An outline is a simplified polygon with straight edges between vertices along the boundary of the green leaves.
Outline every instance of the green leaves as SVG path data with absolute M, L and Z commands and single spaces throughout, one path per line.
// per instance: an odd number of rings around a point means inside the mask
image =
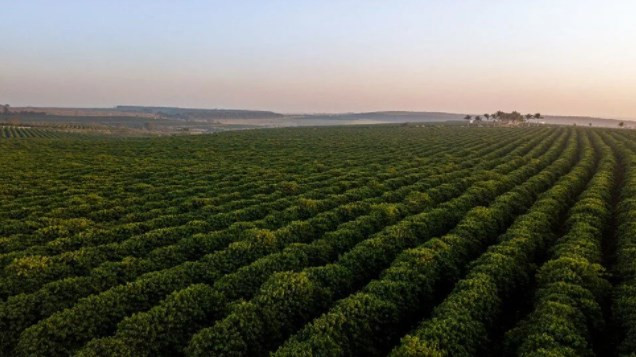
M 620 317 L 621 353 L 636 349 L 636 238 L 635 146 L 632 133 L 568 128 L 469 128 L 394 126 L 305 128 L 234 132 L 210 136 L 139 139 L 98 138 L 0 140 L 0 297 L 0 355 L 160 356 L 165 355 L 381 355 L 456 356 L 505 352 L 552 355 L 586 355 L 594 335 L 605 327 L 601 303 L 612 289 L 606 279 L 610 273 L 621 279 L 614 293 L 614 315 Z M 617 266 L 608 270 L 600 248 L 615 201 L 612 188 L 623 164 L 627 170 L 619 203 Z M 517 301 L 521 295 L 535 303 L 530 314 L 520 317 L 528 306 Z M 503 342 L 500 337 L 512 324 Z

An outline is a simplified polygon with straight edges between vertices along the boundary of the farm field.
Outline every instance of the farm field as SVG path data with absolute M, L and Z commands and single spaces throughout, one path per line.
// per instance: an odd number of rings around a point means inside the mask
M 0 356 L 468 356 L 608 356 L 636 354 L 636 133 L 629 130 L 540 126 L 519 128 L 428 125 L 384 125 L 372 126 L 289 128 L 224 132 L 211 135 L 138 138 L 76 135 L 36 128 L 0 127 Z
M 0 139 L 17 138 L 57 138 L 62 137 L 67 135 L 59 131 L 40 128 L 25 127 L 12 125 L 0 125 Z

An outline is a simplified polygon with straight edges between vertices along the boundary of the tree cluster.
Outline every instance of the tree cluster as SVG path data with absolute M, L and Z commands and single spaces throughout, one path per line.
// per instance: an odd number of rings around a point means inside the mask
M 464 118 L 465 120 L 479 122 L 484 121 L 489 121 L 501 123 L 512 124 L 518 124 L 527 122 L 532 119 L 541 119 L 542 117 L 540 113 L 530 114 L 530 113 L 523 115 L 517 111 L 513 111 L 509 113 L 501 111 L 496 112 L 491 114 L 487 113 L 480 115 L 466 115 Z

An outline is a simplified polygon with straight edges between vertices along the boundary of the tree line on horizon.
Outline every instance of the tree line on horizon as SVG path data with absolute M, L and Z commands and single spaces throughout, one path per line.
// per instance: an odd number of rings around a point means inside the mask
M 509 113 L 501 111 L 498 111 L 492 114 L 486 113 L 482 115 L 467 115 L 463 118 L 468 121 L 473 120 L 479 122 L 484 120 L 489 121 L 491 120 L 500 122 L 511 123 L 524 123 L 531 119 L 540 119 L 544 117 L 539 113 L 531 114 L 529 113 L 524 115 L 516 111 L 513 111 Z

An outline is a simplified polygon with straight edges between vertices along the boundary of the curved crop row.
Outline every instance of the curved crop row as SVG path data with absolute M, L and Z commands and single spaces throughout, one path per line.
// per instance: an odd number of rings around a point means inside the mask
M 141 313 L 123 321 L 118 326 L 117 339 L 121 339 L 122 345 L 149 354 L 163 353 L 168 355 L 170 351 L 179 351 L 189 336 L 189 331 L 195 331 L 198 323 L 215 318 L 221 311 L 225 311 L 228 303 L 238 298 L 249 298 L 269 276 L 277 271 L 301 269 L 309 265 L 325 264 L 348 250 L 367 236 L 388 225 L 394 224 L 405 216 L 421 211 L 426 206 L 430 206 L 437 202 L 441 202 L 458 192 L 459 187 L 452 187 L 449 183 L 425 192 L 418 191 L 434 185 L 432 181 L 430 185 L 420 185 L 401 194 L 405 202 L 400 204 L 382 204 L 374 208 L 370 214 L 344 224 L 334 231 L 311 243 L 292 245 L 280 252 L 263 257 L 255 262 L 221 278 L 211 287 L 196 285 L 174 293 L 163 302 L 146 313 Z M 91 350 L 107 350 L 106 344 L 120 344 L 110 338 L 103 341 L 97 340 L 88 345 Z M 202 302 L 193 305 L 193 301 Z M 161 323 L 167 321 L 171 323 Z
M 381 270 L 400 252 L 452 228 L 472 207 L 489 202 L 513 183 L 509 179 L 527 171 L 525 167 L 511 161 L 494 169 L 492 173 L 496 173 L 473 185 L 461 195 L 435 208 L 410 217 L 358 244 L 350 251 L 342 255 L 336 263 L 316 268 L 309 268 L 297 273 L 293 272 L 277 273 L 264 284 L 257 295 L 250 301 L 237 304 L 232 307 L 232 312 L 224 319 L 194 335 L 186 351 L 190 355 L 223 354 L 260 354 L 269 350 L 304 323 L 326 309 L 334 300 L 351 291 Z M 543 153 L 550 146 L 544 143 L 536 148 L 536 154 Z
M 360 172 L 354 175 L 350 173 L 342 175 L 341 168 L 334 168 L 334 176 L 321 172 L 314 175 L 306 175 L 299 183 L 293 182 L 281 182 L 277 174 L 273 178 L 262 177 L 256 182 L 250 177 L 245 177 L 238 181 L 232 180 L 225 180 L 226 184 L 218 185 L 212 190 L 208 190 L 204 195 L 213 197 L 198 201 L 182 197 L 202 194 L 192 189 L 180 192 L 174 197 L 179 201 L 169 200 L 170 197 L 164 194 L 160 195 L 141 196 L 143 206 L 132 204 L 131 209 L 143 210 L 146 214 L 158 210 L 156 205 L 148 206 L 154 202 L 166 202 L 160 206 L 176 208 L 180 211 L 168 213 L 174 216 L 178 214 L 187 216 L 173 223 L 160 221 L 139 227 L 142 231 L 182 224 L 194 219 L 207 219 L 214 227 L 217 222 L 221 223 L 230 215 L 230 211 L 250 206 L 254 209 L 258 207 L 257 203 L 300 193 L 304 191 L 306 185 L 312 183 L 325 186 L 339 177 L 347 181 L 346 177 L 359 180 L 368 179 L 372 170 Z M 75 243 L 90 243 L 93 239 L 89 236 L 81 236 L 76 238 Z M 28 244 L 29 240 L 37 239 L 39 235 L 37 231 L 27 239 L 19 239 L 20 244 Z M 99 234 L 96 238 L 97 243 L 111 239 L 109 235 Z M 64 245 L 55 244 L 54 248 L 69 250 L 67 244 L 74 242 L 63 241 Z M 206 215 L 195 214 L 199 208 L 205 208 Z M 374 157 L 373 161 L 366 162 L 365 165 L 370 165 L 378 159 Z M 152 215 L 146 219 L 156 219 L 160 217 Z M 209 214 L 216 214 L 219 216 L 208 218 Z M 91 207 L 93 210 L 96 202 L 91 202 Z M 65 237 L 59 234 L 52 237 Z M 201 183 L 207 187 L 210 183 Z M 267 194 L 267 196 L 258 196 L 258 194 Z M 205 205 L 212 205 L 209 210 Z M 147 218 L 136 214 L 142 219 Z M 121 234 L 112 238 L 117 239 Z M 47 236 L 52 235 L 46 231 Z M 126 223 L 131 223 L 129 218 Z M 272 196 L 272 192 L 277 194 Z
M 580 195 L 575 205 L 570 209 L 566 223 L 567 233 L 558 239 L 550 259 L 541 266 L 536 274 L 537 289 L 535 293 L 534 308 L 530 315 L 514 329 L 508 332 L 508 350 L 517 355 L 547 354 L 579 356 L 594 356 L 590 342 L 594 333 L 598 333 L 603 330 L 604 320 L 601 305 L 611 285 L 604 278 L 604 269 L 600 264 L 602 256 L 601 240 L 610 218 L 612 192 L 616 162 L 613 152 L 607 145 L 601 144 L 601 160 L 599 166 L 585 191 Z
M 147 248 L 152 248 L 149 242 L 161 240 L 157 243 L 169 244 L 174 241 L 165 235 L 169 234 L 174 239 L 181 236 L 199 232 L 190 232 L 192 225 L 187 223 L 180 227 L 173 227 L 155 230 L 111 244 L 100 244 L 75 251 L 67 252 L 60 256 L 47 258 L 34 257 L 47 260 L 47 269 L 32 271 L 34 283 L 28 284 L 30 277 L 21 270 L 15 271 L 13 275 L 9 274 L 14 269 L 5 270 L 5 281 L 11 285 L 11 277 L 21 281 L 12 285 L 16 288 L 8 291 L 7 295 L 11 295 L 31 289 L 38 284 L 71 275 L 81 275 L 80 269 L 87 269 L 105 259 L 112 260 L 119 256 L 126 256 L 131 251 L 143 255 L 144 251 L 140 249 L 139 242 L 144 242 Z M 267 200 L 261 204 L 253 204 L 250 208 L 229 212 L 221 213 L 205 219 L 205 230 L 215 230 L 226 227 L 235 222 L 248 220 L 262 219 L 268 213 L 277 208 L 293 201 L 285 198 L 267 205 Z M 288 210 L 266 218 L 273 223 L 281 218 L 293 217 L 294 213 Z M 348 185 L 339 185 L 335 187 L 324 186 L 323 191 L 328 194 L 339 194 L 338 188 L 347 189 Z M 173 220 L 159 222 L 161 226 L 167 226 L 186 223 Z M 358 180 L 357 185 L 360 186 L 371 178 L 367 177 Z M 17 260 L 14 265 L 24 265 L 21 261 Z M 15 259 L 15 255 L 9 255 L 9 259 Z M 125 231 L 117 236 L 125 235 Z M 26 257 L 27 261 L 34 258 Z M 75 271 L 69 270 L 71 266 Z M 86 240 L 84 236 L 79 238 Z M 26 254 L 24 250 L 21 254 Z
M 99 208 L 99 202 L 113 202 L 116 198 L 110 197 L 106 200 L 100 197 L 91 197 L 87 200 L 74 196 L 67 200 L 62 200 L 57 204 L 71 206 L 61 213 L 59 208 L 53 209 L 56 218 L 47 220 L 52 221 L 65 221 L 79 215 L 103 226 L 102 216 L 114 215 L 123 217 L 123 224 L 130 226 L 134 224 L 134 234 L 141 234 L 153 229 L 168 227 L 177 224 L 184 224 L 193 219 L 201 219 L 216 212 L 207 212 L 204 207 L 206 203 L 218 205 L 226 203 L 227 209 L 231 209 L 237 199 L 253 197 L 260 193 L 270 193 L 275 190 L 273 183 L 279 179 L 263 177 L 259 182 L 247 179 L 237 182 L 217 186 L 212 190 L 203 191 L 199 188 L 193 187 L 183 191 L 172 192 L 170 195 L 140 194 L 135 202 L 127 202 L 126 208 L 113 212 Z M 32 250 L 40 248 L 51 248 L 55 251 L 63 251 L 71 249 L 75 245 L 82 243 L 100 242 L 110 240 L 115 241 L 123 236 L 118 226 L 91 230 L 74 235 L 69 240 L 68 235 L 74 232 L 54 224 L 49 224 L 45 227 L 40 228 L 32 232 L 24 232 L 8 237 L 12 238 L 2 244 L 5 253 L 21 249 L 18 253 L 40 253 Z M 184 197 L 200 195 L 211 195 L 215 198 L 204 201 L 192 200 Z M 2 258 L 3 262 L 13 257 L 11 254 L 5 254 Z M 10 226 L 3 228 L 18 230 Z M 282 189 L 279 195 L 286 193 Z M 92 211 L 85 215 L 87 210 Z M 124 191 L 123 195 L 129 195 Z M 135 212 L 131 214 L 126 212 Z
M 173 244 L 185 237 L 200 233 L 223 229 L 236 222 L 253 221 L 261 219 L 271 227 L 278 223 L 300 218 L 304 215 L 306 211 L 310 212 L 328 202 L 328 199 L 318 200 L 298 200 L 295 207 L 293 198 L 285 198 L 268 203 L 267 199 L 260 204 L 254 204 L 250 207 L 216 215 L 203 220 L 194 220 L 181 224 L 183 218 L 171 219 L 162 219 L 158 225 L 169 227 L 156 229 L 142 234 L 127 236 L 128 230 L 118 231 L 115 237 L 123 237 L 118 239 L 108 239 L 102 244 L 90 245 L 76 250 L 66 251 L 59 256 L 37 255 L 28 255 L 29 250 L 4 256 L 13 261 L 4 267 L 1 286 L 2 295 L 7 296 L 33 291 L 48 282 L 70 276 L 83 275 L 102 262 L 115 260 L 132 255 L 143 256 L 156 247 Z M 340 185 L 333 187 L 321 185 L 325 197 L 332 197 L 341 194 L 343 190 L 352 189 L 347 185 Z M 40 269 L 23 269 L 29 266 L 31 261 L 37 261 L 45 265 Z M 357 184 L 353 183 L 353 188 L 364 184 L 368 180 L 360 179 Z M 267 213 L 283 209 L 276 214 Z M 311 203 L 311 207 L 307 204 L 302 206 L 303 202 Z M 310 207 L 303 211 L 302 207 Z
M 55 354 L 59 351 L 66 351 L 91 338 L 107 333 L 124 316 L 138 310 L 151 307 L 157 300 L 178 287 L 197 281 L 211 281 L 256 259 L 276 251 L 293 242 L 311 241 L 325 232 L 333 229 L 344 220 L 351 219 L 358 215 L 355 211 L 352 217 L 349 208 L 342 208 L 332 212 L 327 212 L 307 221 L 295 223 L 273 234 L 269 232 L 254 232 L 251 236 L 246 233 L 246 238 L 233 244 L 227 249 L 210 255 L 198 262 L 189 262 L 167 271 L 151 273 L 131 284 L 117 287 L 98 295 L 90 296 L 69 309 L 54 315 L 25 330 L 20 339 L 18 346 L 19 352 L 28 354 L 35 351 L 47 351 L 51 354 Z M 352 201 L 359 200 L 364 196 L 370 197 L 368 192 Z M 511 165 L 520 165 L 521 161 L 513 160 Z M 59 337 L 64 337 L 61 343 L 55 342 Z M 117 309 L 111 306 L 116 302 Z
M 482 252 L 517 216 L 531 206 L 538 195 L 549 188 L 562 175 L 568 172 L 575 163 L 577 150 L 576 140 L 573 136 L 565 149 L 556 145 L 539 162 L 529 165 L 528 172 L 536 174 L 526 180 L 527 172 L 511 178 L 513 189 L 499 196 L 487 207 L 478 206 L 470 210 L 456 227 L 444 236 L 432 239 L 415 248 L 404 250 L 378 279 L 368 284 L 359 292 L 339 301 L 329 311 L 310 323 L 279 349 L 276 354 L 283 355 L 344 355 L 357 354 L 378 355 L 386 351 L 414 317 L 426 312 L 425 306 L 430 306 L 441 293 L 458 280 L 466 264 Z
M 144 202 L 144 213 L 150 212 L 146 206 L 150 203 L 149 199 L 153 199 L 161 203 L 165 202 L 170 203 L 167 199 L 176 195 L 185 195 L 187 196 L 197 194 L 190 189 L 191 185 L 185 186 L 180 183 L 185 179 L 196 179 L 198 175 L 188 175 L 188 177 L 180 176 L 179 187 L 189 187 L 183 190 L 175 190 L 174 186 L 176 182 L 165 182 L 165 180 L 157 180 L 162 178 L 160 173 L 159 176 L 153 172 L 145 176 L 146 177 L 135 174 L 135 171 L 125 171 L 127 172 L 117 174 L 116 178 L 123 183 L 129 184 L 131 180 L 133 181 L 141 179 L 152 184 L 161 185 L 157 186 L 146 185 L 143 187 L 147 188 L 160 187 L 167 184 L 173 186 L 173 189 L 168 192 L 163 192 L 153 189 L 149 192 L 157 192 L 157 194 L 145 197 L 142 195 L 137 196 L 140 192 L 134 192 L 136 197 L 136 202 Z M 222 174 L 217 176 L 214 180 L 223 179 L 220 184 L 227 181 L 228 185 L 220 185 L 222 186 L 236 189 L 241 191 L 243 190 L 240 186 L 236 186 L 237 181 L 245 180 L 252 185 L 262 184 L 263 181 L 267 181 L 271 175 L 268 173 L 273 173 L 275 177 L 280 175 L 274 170 L 260 170 L 259 168 L 258 172 L 252 172 L 251 175 L 258 175 L 259 179 L 258 181 L 254 181 L 248 176 L 242 176 Z M 20 189 L 20 194 L 15 197 L 15 200 L 10 200 L 14 203 L 13 208 L 19 207 L 19 210 L 12 209 L 9 212 L 21 211 L 24 207 L 35 207 L 31 202 L 26 202 L 24 199 L 29 192 L 38 192 L 39 196 L 49 200 L 53 197 L 57 199 L 65 197 L 63 196 L 52 192 L 48 195 L 41 195 L 42 189 L 49 189 L 46 187 L 42 187 L 38 185 L 35 191 L 32 186 L 25 186 Z M 68 202 L 60 201 L 60 204 L 64 206 L 63 208 L 55 209 L 55 215 L 58 215 L 58 212 L 71 210 L 78 215 L 91 216 L 100 211 L 92 211 L 97 202 L 93 200 L 88 204 L 84 204 L 78 197 L 74 196 L 70 198 L 75 202 Z M 361 152 L 362 151 L 350 150 L 355 156 L 349 157 L 352 159 L 363 168 L 367 169 L 366 165 L 370 165 L 369 169 L 373 169 L 372 162 L 387 162 L 387 159 L 381 160 L 384 158 L 390 158 L 394 156 L 390 149 L 388 153 L 379 153 L 376 155 L 372 155 L 360 156 Z M 120 185 L 110 186 L 107 198 L 109 199 L 98 201 L 104 203 L 109 203 L 113 202 L 110 193 L 115 192 L 126 195 L 126 194 L 130 194 L 129 190 L 120 190 L 124 186 Z M 210 189 L 209 181 L 205 180 L 197 180 L 196 183 L 201 187 Z M 456 142 L 461 147 L 464 142 L 470 140 L 475 142 L 475 137 L 466 136 L 462 137 L 460 142 Z M 303 172 L 292 172 L 292 176 L 301 178 L 306 176 L 310 171 L 306 170 Z M 440 141 L 436 143 L 438 149 L 442 151 L 444 147 L 449 148 L 451 144 Z M 100 190 L 104 188 L 100 185 L 89 184 L 90 190 Z M 14 223 L 30 222 L 30 220 L 25 220 L 23 215 L 20 218 L 13 221 Z M 75 168 L 72 172 L 68 172 L 65 176 L 76 177 L 79 173 L 75 173 Z M 4 231 L 7 227 L 11 227 L 13 224 L 5 224 L 0 227 L 0 231 Z M 91 179 L 98 179 L 100 184 L 103 182 L 111 183 L 99 177 L 91 177 Z M 19 241 L 29 241 L 25 238 L 32 238 L 27 235 L 23 235 Z M 22 181 L 11 181 L 10 184 L 18 184 Z M 51 182 L 51 177 L 46 177 L 46 182 Z M 42 174 L 50 176 L 50 171 Z M 409 144 L 414 148 L 416 148 L 415 143 Z M 434 152 L 428 151 L 430 155 L 435 155 Z M 417 155 L 428 155 L 426 152 Z M 81 192 L 74 188 L 73 191 L 77 192 Z M 40 212 L 40 216 L 42 213 L 47 214 L 47 212 Z M 425 146 L 424 149 L 429 148 L 429 146 Z M 163 165 L 159 167 L 163 170 Z M 131 196 L 122 196 L 126 198 Z M 127 205 L 125 207 L 127 208 L 131 205 Z M 98 217 L 93 217 L 94 219 L 98 219 Z M 410 149 L 410 147 L 406 147 L 406 149 Z M 42 155 L 46 155 L 46 153 L 42 153 Z M 348 165 L 343 165 L 341 166 L 345 167 Z M 0 207 L 0 208 L 4 208 L 5 206 Z M 31 185 L 34 182 L 30 182 Z M 84 187 L 87 185 L 81 185 Z M 145 188 L 144 191 L 148 191 Z M 211 186 L 216 187 L 217 185 Z
M 618 218 L 616 256 L 616 262 L 612 272 L 618 277 L 618 284 L 614 290 L 612 298 L 612 314 L 618 323 L 620 330 L 617 349 L 619 353 L 627 355 L 636 351 L 636 147 L 630 139 L 626 140 L 617 140 L 615 147 L 625 170 L 618 208 Z
M 188 198 L 182 198 L 202 193 L 193 192 L 192 188 L 180 193 L 177 197 L 180 201 L 185 201 L 186 206 L 182 208 L 187 210 L 188 215 L 192 215 L 193 208 L 197 208 L 205 204 L 214 204 L 212 213 L 226 213 L 230 210 L 234 210 L 241 207 L 246 207 L 243 205 L 238 205 L 237 199 L 254 197 L 253 195 L 259 193 L 270 193 L 274 190 L 279 191 L 279 196 L 301 192 L 306 183 L 310 183 L 313 178 L 315 183 L 325 184 L 326 179 L 336 180 L 338 176 L 346 180 L 342 175 L 333 176 L 329 176 L 329 172 L 320 172 L 315 175 L 311 175 L 303 174 L 297 185 L 295 182 L 289 182 L 288 188 L 283 181 L 278 189 L 273 186 L 272 182 L 276 182 L 261 176 L 259 180 L 255 181 L 250 177 L 244 177 L 240 181 L 228 180 L 222 181 L 220 185 L 215 185 L 215 189 L 204 194 L 209 195 L 213 195 L 213 199 L 207 199 L 204 201 L 192 201 Z M 154 202 L 162 202 L 164 207 L 174 207 L 182 203 L 172 201 L 164 194 L 151 197 L 141 196 L 143 204 L 143 208 L 135 204 L 127 205 L 126 209 L 133 210 L 139 218 L 142 218 L 139 211 L 142 210 L 146 214 L 151 213 L 157 209 L 150 210 L 148 205 Z M 50 237 L 53 232 L 50 226 L 46 226 L 46 231 L 39 232 L 37 231 L 32 235 L 22 235 L 13 240 L 15 247 L 6 247 L 4 251 L 22 249 L 32 243 L 41 242 L 45 232 L 45 237 Z M 70 250 L 68 244 L 91 243 L 91 236 L 82 235 L 76 237 L 75 241 L 63 240 L 60 244 L 57 241 L 51 248 L 58 250 Z M 432 148 L 428 148 L 421 154 L 425 156 L 433 155 L 438 151 L 449 146 L 441 144 Z M 370 170 L 367 172 L 346 173 L 345 175 L 352 178 L 356 177 L 360 179 L 364 178 L 368 180 L 369 174 L 374 171 Z M 360 164 L 364 166 L 370 165 L 374 162 L 381 162 L 383 157 L 374 157 L 360 160 Z M 90 204 L 91 213 L 90 217 L 95 218 L 96 210 L 99 211 L 96 201 L 91 201 Z M 249 202 L 254 206 L 265 198 L 273 198 L 268 196 L 257 197 L 257 199 Z M 104 241 L 109 236 L 101 234 L 96 237 L 98 242 Z M 341 168 L 346 166 L 344 164 L 331 170 L 334 173 L 341 173 Z M 464 149 L 470 149 L 470 145 L 464 148 L 467 143 L 462 142 L 458 145 Z M 188 220 L 197 219 L 195 215 L 194 218 L 182 220 L 177 224 L 185 224 Z M 168 225 L 156 226 L 151 224 L 149 228 L 144 229 L 165 227 Z M 11 241 L 4 241 L 1 247 L 5 247 Z M 112 196 L 108 201 L 104 200 L 98 202 L 112 202 Z M 64 234 L 59 234 L 56 236 L 64 238 Z M 119 216 L 126 212 L 116 212 Z M 427 164 L 428 162 L 420 162 L 417 164 Z M 220 203 L 225 203 L 228 205 L 219 206 Z M 209 187 L 208 183 L 204 182 L 205 187 Z M 203 219 L 203 215 L 199 217 L 198 219 Z M 279 178 L 274 177 L 274 180 L 279 180 Z M 223 185 L 224 182 L 228 183 Z
M 532 271 L 532 266 L 538 255 L 545 251 L 554 239 L 554 231 L 559 222 L 559 217 L 566 212 L 571 202 L 584 188 L 592 174 L 596 165 L 594 149 L 588 143 L 584 143 L 581 163 L 574 170 L 560 178 L 556 185 L 542 195 L 527 214 L 519 216 L 505 234 L 497 239 L 501 242 L 491 247 L 472 264 L 466 277 L 458 282 L 451 293 L 441 304 L 434 308 L 430 319 L 424 320 L 416 330 L 402 339 L 401 345 L 392 351 L 391 356 L 449 355 L 456 356 L 472 356 L 480 352 L 488 351 L 490 330 L 498 318 L 502 303 L 514 289 L 526 285 Z
M 5 214 L 16 218 L 2 221 L 6 224 L 0 225 L 0 235 L 8 235 L 8 229 L 19 224 L 26 225 L 27 231 L 35 224 L 40 225 L 44 224 L 47 229 L 47 236 L 54 232 L 47 228 L 52 224 L 37 217 L 37 222 L 30 218 L 29 213 L 38 217 L 65 214 L 59 212 L 73 211 L 71 217 L 87 217 L 97 222 L 101 215 L 99 205 L 104 204 L 108 207 L 119 200 L 126 200 L 121 204 L 127 209 L 137 209 L 131 217 L 142 217 L 157 211 L 156 207 L 175 207 L 177 203 L 170 200 L 186 198 L 186 204 L 193 195 L 209 194 L 209 180 L 222 181 L 214 185 L 215 188 L 219 186 L 233 188 L 241 192 L 249 187 L 243 187 L 236 184 L 247 179 L 248 185 L 257 186 L 263 182 L 277 177 L 284 178 L 277 170 L 256 170 L 250 175 L 258 175 L 259 181 L 253 181 L 250 176 L 229 175 L 222 171 L 203 180 L 197 175 L 180 176 L 178 181 L 164 182 L 161 178 L 162 174 L 153 172 L 141 177 L 133 171 L 118 173 L 116 177 L 119 183 L 114 183 L 99 177 L 91 176 L 91 181 L 83 181 L 81 187 L 88 186 L 83 182 L 89 182 L 88 187 L 91 191 L 99 190 L 100 195 L 88 195 L 89 200 L 75 196 L 83 190 L 74 188 L 72 197 L 65 197 L 70 190 L 49 183 L 55 183 L 55 178 L 50 173 L 61 169 L 56 166 L 42 173 L 42 180 L 34 181 L 32 175 L 19 179 L 26 168 L 21 166 L 22 171 L 14 172 L 14 180 L 8 182 L 4 188 L 16 186 L 16 193 L 6 197 L 7 205 L 0 206 L 0 211 L 5 210 Z M 360 155 L 362 150 L 354 150 L 347 156 L 362 168 L 380 171 L 373 162 L 390 162 L 393 153 L 389 152 L 378 153 L 374 155 Z M 415 163 L 420 163 L 419 158 L 424 158 L 428 155 L 437 156 L 434 152 L 444 152 L 444 148 L 452 148 L 454 143 L 458 148 L 470 149 L 462 146 L 467 142 L 481 141 L 483 145 L 490 144 L 495 137 L 484 140 L 482 135 L 476 135 L 468 136 L 464 135 L 460 141 L 452 142 L 436 141 L 437 151 L 430 151 L 421 153 Z M 52 201 L 57 202 L 56 207 L 53 212 L 50 207 L 44 212 L 45 206 L 41 206 L 29 199 L 28 192 L 38 192 L 38 198 L 48 203 Z M 142 191 L 137 190 L 121 189 L 125 187 L 134 188 L 138 185 L 129 186 L 130 181 L 135 181 L 141 179 L 154 185 L 145 185 Z M 293 179 L 304 178 L 308 172 L 317 171 L 312 166 L 303 172 L 290 172 L 287 177 Z M 82 174 L 74 168 L 69 173 L 69 168 L 63 165 L 64 177 L 75 177 Z M 106 216 L 114 214 L 116 216 L 127 212 L 120 209 L 119 211 L 104 212 Z M 23 233 L 18 241 L 27 242 L 33 237 Z M 347 167 L 351 165 L 351 160 L 344 162 L 340 162 L 334 167 Z M 207 204 L 215 204 L 217 197 L 206 199 Z M 171 192 L 166 192 L 159 189 L 170 184 Z M 50 156 L 46 151 L 37 154 L 45 157 Z M 162 165 L 153 165 L 153 168 L 163 169 Z M 38 182 L 47 182 L 47 186 L 39 185 Z M 33 207 L 42 207 L 42 210 L 32 210 Z M 20 185 L 20 182 L 29 182 L 29 185 Z M 104 165 L 103 169 L 108 170 L 111 166 Z M 199 191 L 192 189 L 193 182 Z M 177 189 L 176 184 L 187 189 Z M 189 211 L 193 208 L 182 207 Z M 275 150 L 270 156 L 277 154 Z M 208 188 L 203 191 L 199 188 Z M 475 141 L 475 136 L 480 139 Z M 131 222 L 129 218 L 125 221 Z M 15 229 L 22 231 L 19 227 Z M 134 192 L 134 196 L 129 195 Z
M 56 132 L 49 130 L 44 130 L 35 128 L 14 126 L 6 126 L 2 125 L 4 126 L 0 126 L 0 138 L 7 138 L 5 139 L 14 138 L 34 138 L 51 137 Z
M 0 311 L 0 317 L 6 316 L 2 319 L 9 324 L 4 326 L 2 335 L 5 342 L 13 339 L 8 336 L 13 336 L 32 323 L 62 308 L 70 306 L 78 298 L 93 293 L 101 291 L 110 286 L 127 281 L 145 272 L 165 268 L 167 264 L 177 263 L 193 258 L 192 252 L 199 254 L 206 251 L 210 251 L 212 247 L 221 245 L 234 235 L 240 234 L 241 230 L 245 228 L 245 224 L 240 224 L 228 234 L 215 234 L 207 237 L 195 236 L 182 240 L 175 246 L 162 248 L 143 259 L 127 259 L 119 263 L 109 263 L 85 277 L 71 278 L 47 284 L 44 289 L 35 294 L 25 295 L 18 295 L 9 299 Z M 385 192 L 383 196 L 390 200 L 395 198 L 395 193 Z M 395 192 L 405 195 L 409 192 L 400 188 Z M 399 187 L 396 181 L 389 186 Z

